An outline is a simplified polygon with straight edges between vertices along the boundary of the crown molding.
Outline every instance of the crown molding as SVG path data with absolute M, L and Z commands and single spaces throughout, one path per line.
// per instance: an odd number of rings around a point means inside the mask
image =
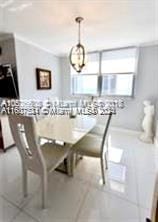
M 154 46 L 158 45 L 158 40 L 153 40 L 155 41 L 151 41 L 142 43 L 139 44 L 140 47 L 145 47 Z
M 42 50 L 43 51 L 44 51 L 53 55 L 53 56 L 58 58 L 60 56 L 53 54 L 53 52 L 52 51 L 47 49 L 48 48 L 43 47 L 36 43 L 34 43 L 34 42 L 27 39 L 19 35 L 15 34 L 14 35 L 14 39 L 17 40 L 21 41 L 25 43 L 33 46 L 37 48 Z
M 68 56 L 68 54 L 66 53 L 59 54 L 57 55 L 52 52 L 52 50 L 50 50 L 30 40 L 18 34 L 14 33 L 15 34 L 8 33 L 0 33 L 0 42 L 1 41 L 13 38 L 16 40 L 18 40 L 30 45 L 31 45 L 46 52 L 51 54 L 55 57 L 59 58 L 59 57 L 63 58 Z M 154 40 L 156 41 L 150 41 L 142 43 L 132 44 L 135 45 L 137 47 L 147 47 L 154 46 L 158 45 L 158 40 Z M 120 47 L 127 47 L 127 45 L 123 46 Z M 112 48 L 108 48 L 109 51 Z M 116 48 L 118 48 L 117 46 Z M 100 51 L 102 51 L 101 49 Z M 2 37 L 1 35 L 2 34 Z

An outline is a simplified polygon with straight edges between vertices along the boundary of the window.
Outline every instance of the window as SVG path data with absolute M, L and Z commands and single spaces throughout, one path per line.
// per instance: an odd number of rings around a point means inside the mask
M 133 87 L 134 75 L 132 74 L 110 74 L 102 77 L 102 95 L 107 95 L 107 96 L 111 95 L 116 96 L 131 96 L 133 92 Z
M 88 53 L 87 63 L 85 67 L 83 69 L 81 73 L 77 73 L 72 67 L 71 69 L 71 90 L 72 94 L 85 95 L 97 95 L 98 93 L 98 83 L 99 65 L 99 53 L 90 53 L 89 55 Z
M 82 94 L 93 95 L 97 95 L 97 75 L 77 75 L 79 76 L 74 76 L 72 82 L 73 80 L 73 93 L 76 94 Z
M 106 51 L 102 53 L 101 70 L 101 71 L 103 74 L 116 73 L 116 74 L 121 73 L 133 73 L 135 72 L 136 64 L 136 55 L 137 49 L 135 48 L 126 48 L 128 49 L 123 49 L 110 51 Z
M 86 66 L 83 70 L 81 74 L 76 73 L 72 68 L 71 70 L 71 88 L 72 94 L 98 95 L 105 96 L 132 96 L 134 87 L 134 78 L 136 73 L 137 65 L 137 61 L 138 49 L 134 47 L 126 48 L 104 51 L 101 52 L 88 54 L 88 61 Z M 100 75 L 100 82 L 98 80 Z
M 102 80 L 101 95 L 114 96 L 131 96 L 133 95 L 134 81 L 134 76 L 136 72 L 137 58 L 137 48 L 126 48 L 122 49 L 109 51 L 106 51 L 102 53 L 101 69 L 102 76 Z

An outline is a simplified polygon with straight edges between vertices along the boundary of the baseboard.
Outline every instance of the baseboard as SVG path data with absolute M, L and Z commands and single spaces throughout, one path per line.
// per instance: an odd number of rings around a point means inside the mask
M 124 128 L 116 127 L 111 127 L 111 130 L 119 132 L 126 133 L 132 135 L 136 135 L 137 137 L 140 133 L 141 135 L 141 131 L 133 130 Z M 158 140 L 155 136 L 154 140 L 154 144 L 158 149 Z
M 120 132 L 127 133 L 133 135 L 138 135 L 142 132 L 141 131 L 133 130 L 124 128 L 116 127 L 111 127 L 111 131 L 112 130 Z

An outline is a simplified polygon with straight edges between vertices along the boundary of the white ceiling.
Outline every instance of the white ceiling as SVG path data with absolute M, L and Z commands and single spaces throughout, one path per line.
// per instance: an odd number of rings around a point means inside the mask
M 133 45 L 151 42 L 158 40 L 158 0 L 57 0 L 0 0 L 0 32 L 4 32 L 15 33 L 20 38 L 38 45 L 53 52 L 53 54 L 60 55 L 69 53 L 71 47 L 77 43 L 77 26 L 74 20 L 75 16 L 80 16 L 84 17 L 84 21 L 81 26 L 82 30 L 82 42 L 88 51 Z

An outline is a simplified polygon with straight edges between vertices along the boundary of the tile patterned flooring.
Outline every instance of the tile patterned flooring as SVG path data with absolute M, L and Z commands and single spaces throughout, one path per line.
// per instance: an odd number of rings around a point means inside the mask
M 9 150 L 4 154 L 0 152 L 0 222 L 145 222 L 145 218 L 149 215 L 151 207 L 156 175 L 158 156 L 156 146 L 149 144 L 144 144 L 139 140 L 137 135 L 111 130 L 111 136 L 109 154 L 109 168 L 106 177 L 106 184 L 104 187 L 101 183 L 100 163 L 98 159 L 92 158 L 82 158 L 74 172 L 75 176 L 71 178 L 58 172 L 53 172 L 49 177 L 48 200 L 48 208 L 42 211 L 40 207 L 41 202 L 40 179 L 35 175 L 29 172 L 29 193 L 28 197 L 24 199 L 22 194 L 21 175 L 21 164 L 19 155 L 16 148 Z

